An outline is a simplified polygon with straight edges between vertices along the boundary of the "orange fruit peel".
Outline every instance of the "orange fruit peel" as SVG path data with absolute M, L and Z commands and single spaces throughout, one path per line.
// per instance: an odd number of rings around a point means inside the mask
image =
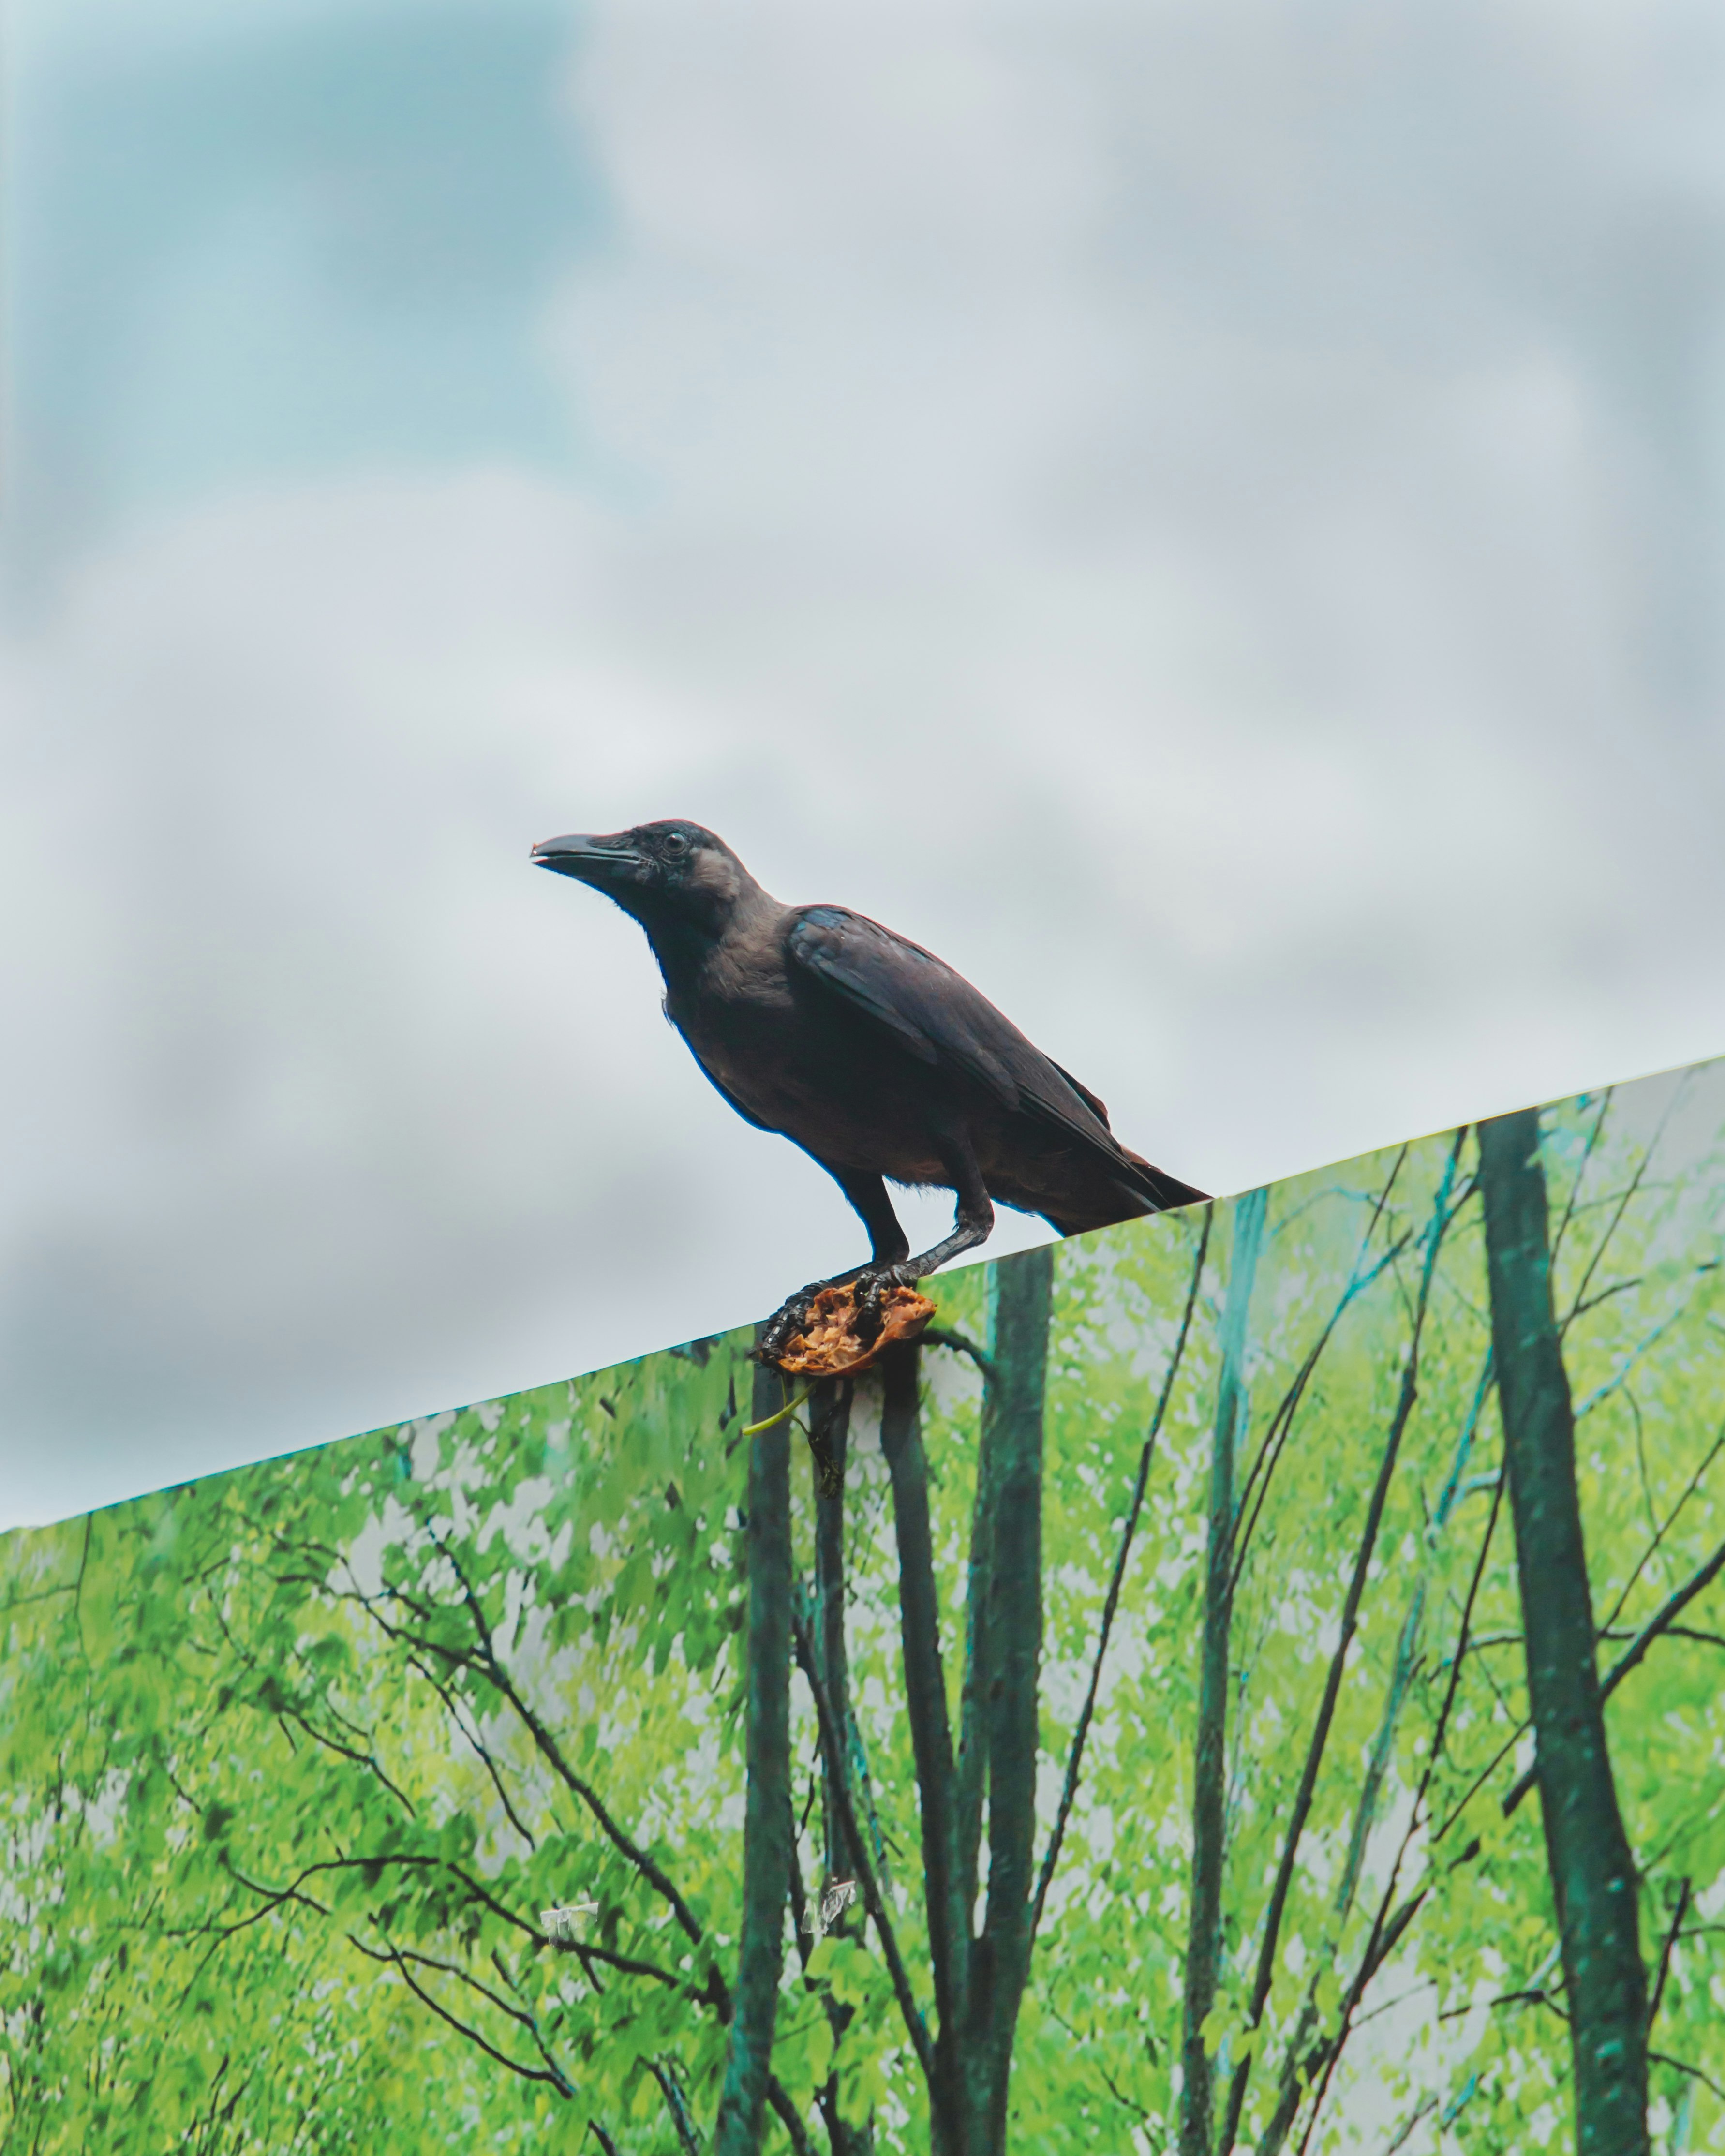
M 880 1325 L 872 1339 L 861 1338 L 855 1328 L 859 1314 L 854 1289 L 848 1285 L 824 1289 L 813 1301 L 798 1330 L 792 1335 L 775 1363 L 787 1374 L 819 1379 L 855 1374 L 870 1366 L 891 1344 L 918 1337 L 935 1314 L 937 1305 L 910 1287 L 893 1288 L 873 1306 Z

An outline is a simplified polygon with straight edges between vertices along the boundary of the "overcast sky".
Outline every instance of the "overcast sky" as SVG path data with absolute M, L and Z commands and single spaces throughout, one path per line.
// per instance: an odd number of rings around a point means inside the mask
M 1702 4 L 1300 4 L 606 0 L 579 10 L 492 0 L 12 0 L 0 753 L 3 1522 L 50 1517 L 289 1447 L 551 1378 L 746 1320 L 863 1250 L 860 1229 L 818 1169 L 732 1116 L 665 1026 L 639 932 L 590 892 L 528 870 L 532 839 L 681 814 L 715 826 L 781 897 L 852 903 L 940 951 L 1108 1101 L 1127 1142 L 1183 1177 L 1225 1192 L 1457 1121 L 1725 1050 L 1725 644 L 1719 604 L 1725 475 L 1725 17 Z M 913 1231 L 932 1241 L 947 1209 L 916 1199 Z M 1045 1232 L 1008 1216 L 997 1249 Z

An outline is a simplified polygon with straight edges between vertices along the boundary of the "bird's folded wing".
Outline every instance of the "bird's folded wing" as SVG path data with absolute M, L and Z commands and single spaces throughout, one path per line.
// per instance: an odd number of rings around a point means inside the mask
M 1033 1114 L 1114 1155 L 1118 1150 L 1101 1104 L 1045 1055 L 968 982 L 933 955 L 860 914 L 837 906 L 814 906 L 798 910 L 786 939 L 789 957 L 819 982 L 893 1034 L 902 1046 L 925 1062 L 980 1083 L 1009 1111 Z

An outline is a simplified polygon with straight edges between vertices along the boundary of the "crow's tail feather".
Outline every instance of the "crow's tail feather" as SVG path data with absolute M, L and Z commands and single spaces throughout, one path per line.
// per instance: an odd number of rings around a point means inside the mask
M 1062 1236 L 1074 1235 L 1208 1199 L 1208 1194 L 1133 1158 L 1131 1179 L 1118 1173 L 1099 1183 L 1094 1181 L 1082 1192 L 1072 1188 L 1054 1199 L 1045 1190 L 1032 1199 L 1029 1194 L 1007 1191 L 990 1178 L 990 1193 L 999 1200 L 1040 1214 Z
M 1066 1132 L 1064 1143 L 1048 1144 L 1045 1133 L 1029 1125 L 1024 1134 L 1030 1141 L 988 1161 L 985 1172 L 988 1194 L 996 1203 L 1042 1217 L 1062 1236 L 1077 1235 L 1204 1200 L 1209 1194 L 1159 1169 L 1107 1137 L 1075 1145 Z
M 1121 1148 L 1125 1158 L 1137 1172 L 1128 1186 L 1147 1199 L 1157 1211 L 1177 1209 L 1189 1204 L 1208 1201 L 1210 1194 L 1158 1168 L 1129 1149 Z

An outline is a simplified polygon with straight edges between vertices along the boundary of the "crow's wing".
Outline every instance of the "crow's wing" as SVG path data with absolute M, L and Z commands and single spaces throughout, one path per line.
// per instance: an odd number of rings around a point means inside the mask
M 1053 1067 L 1111 1133 L 1111 1126 L 1106 1104 L 1062 1066 L 1055 1064 Z
M 1115 1160 L 1124 1159 L 1100 1102 L 1045 1055 L 969 983 L 930 952 L 849 909 L 820 905 L 798 909 L 788 934 L 787 948 L 793 961 L 826 988 L 891 1034 L 901 1046 L 926 1063 L 981 1085 L 1006 1109 L 1055 1125 Z

